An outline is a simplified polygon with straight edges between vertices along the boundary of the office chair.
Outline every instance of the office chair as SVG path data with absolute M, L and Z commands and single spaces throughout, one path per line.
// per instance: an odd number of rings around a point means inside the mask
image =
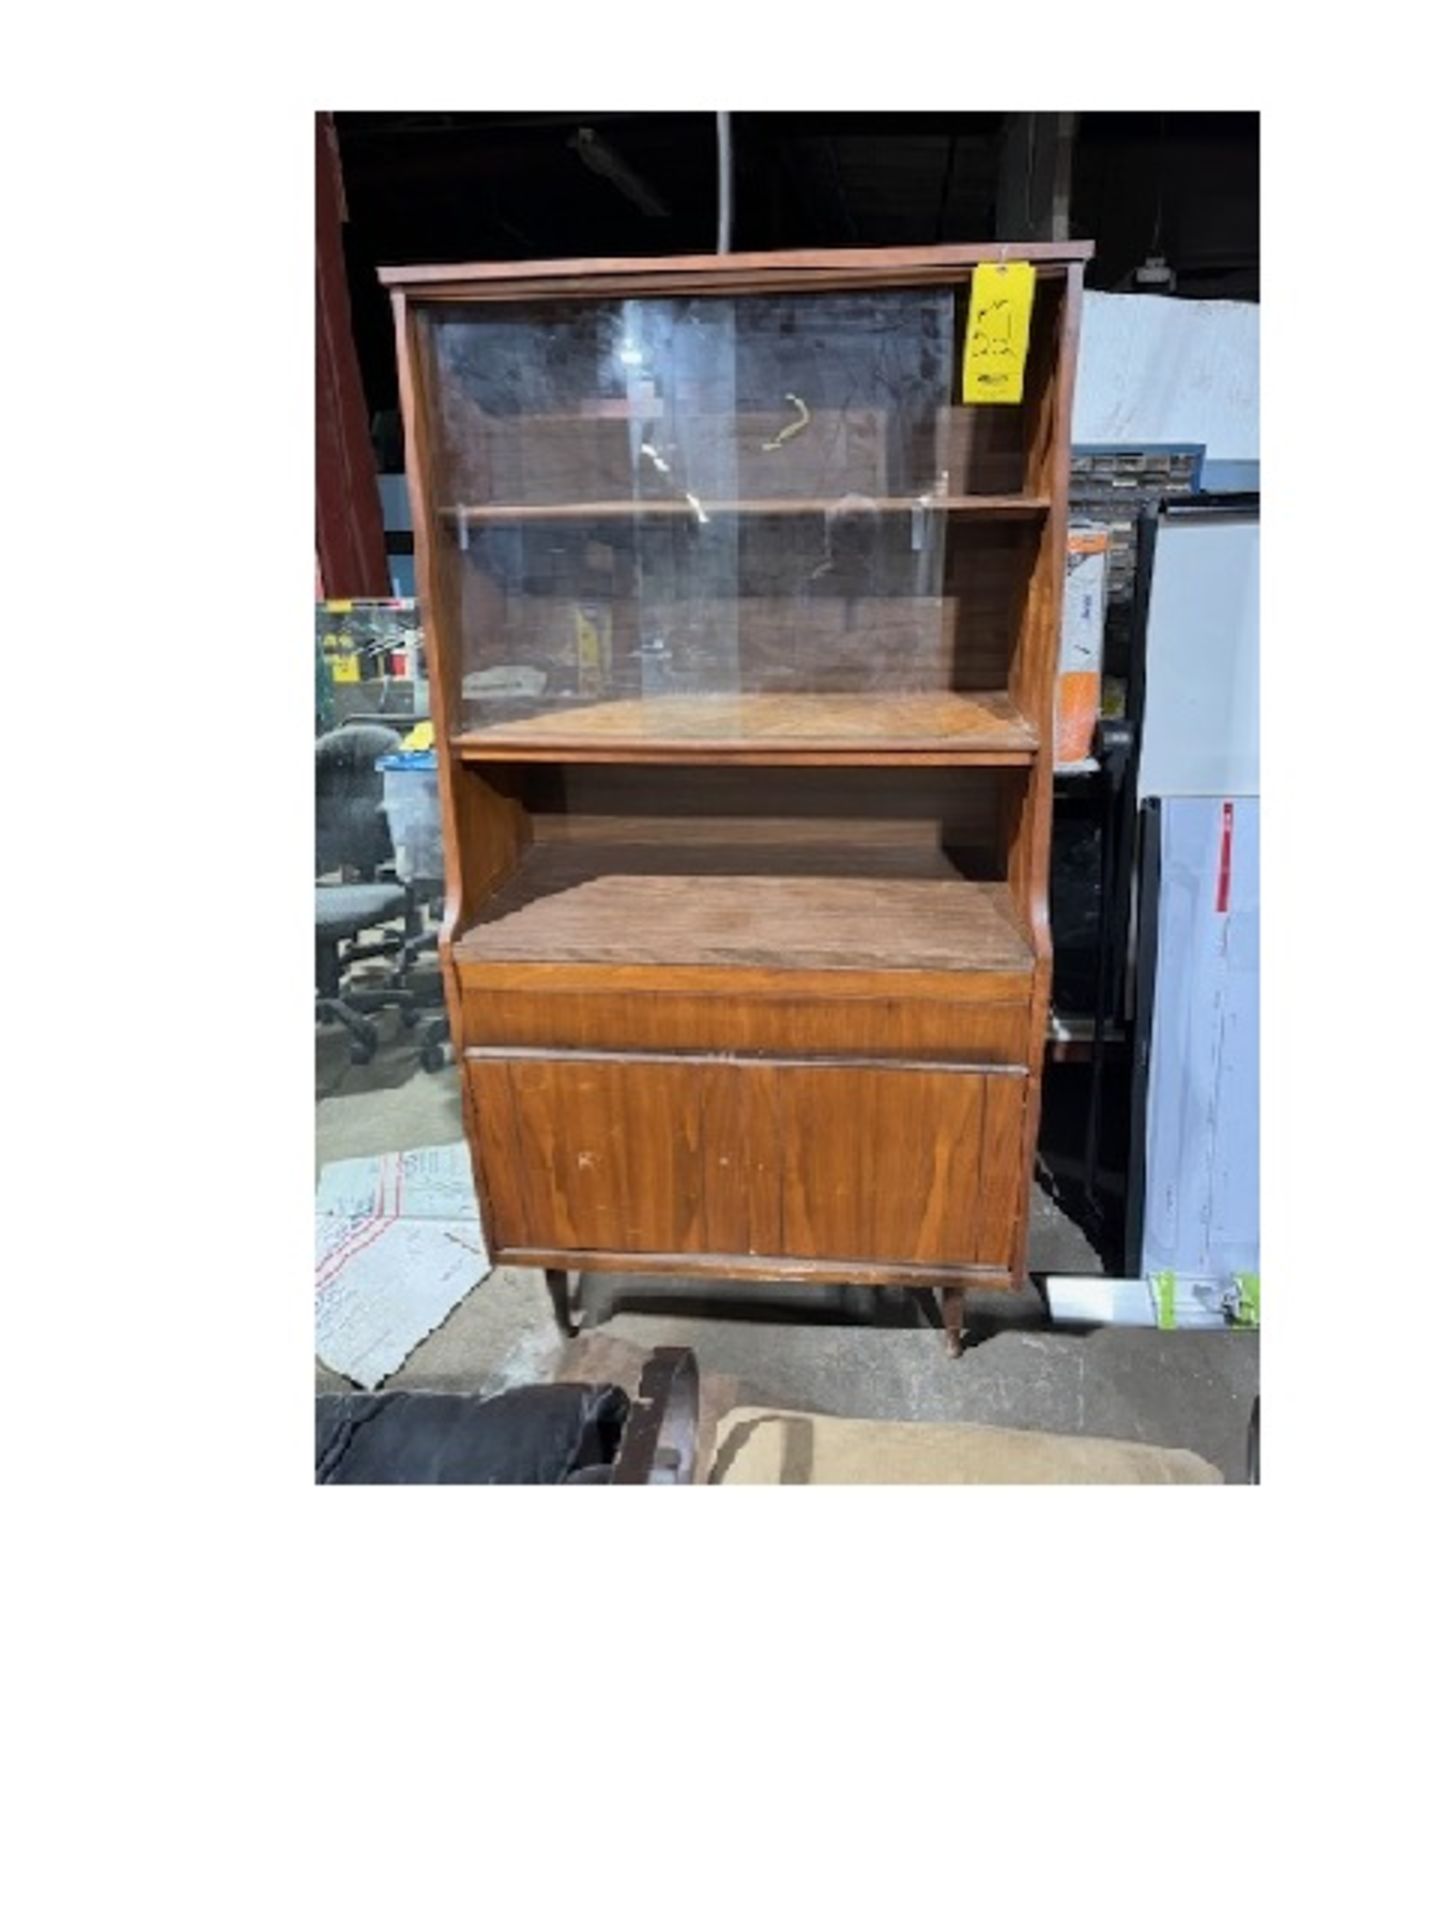
M 375 1054 L 380 1035 L 371 1013 L 394 1004 L 413 1017 L 420 998 L 404 978 L 421 938 L 420 916 L 409 889 L 394 877 L 392 841 L 381 802 L 383 788 L 376 760 L 400 746 L 400 737 L 388 727 L 359 725 L 323 733 L 315 742 L 316 811 L 315 902 L 317 1013 L 322 1022 L 338 1021 L 350 1033 L 352 1062 L 363 1064 Z M 343 980 L 353 960 L 399 954 L 400 963 L 383 986 L 366 989 L 349 988 Z M 360 946 L 354 944 L 363 932 L 403 918 L 406 930 Z M 342 878 L 321 884 L 320 875 L 334 873 Z

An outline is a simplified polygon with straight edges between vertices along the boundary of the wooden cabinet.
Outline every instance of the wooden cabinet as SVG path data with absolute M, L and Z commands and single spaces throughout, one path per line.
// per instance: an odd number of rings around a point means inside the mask
M 577 1051 L 556 1054 L 471 1052 L 465 1068 L 479 1126 L 494 1228 L 511 1255 L 540 1253 L 548 1264 L 569 1264 L 598 1252 L 837 1263 L 996 1269 L 1009 1259 L 1022 1170 L 1018 1150 L 1027 1078 L 1024 1070 L 718 1060 L 714 1055 L 610 1056 Z
M 1050 972 L 1046 888 L 1056 636 L 1065 553 L 1069 407 L 1085 245 L 1062 245 L 392 270 L 411 494 L 440 753 L 448 887 L 442 955 L 482 1209 L 495 1256 L 542 1265 L 762 1277 L 1009 1286 L 1021 1276 Z M 1022 395 L 1016 405 L 964 405 L 960 372 L 974 269 L 1004 257 L 1036 274 Z

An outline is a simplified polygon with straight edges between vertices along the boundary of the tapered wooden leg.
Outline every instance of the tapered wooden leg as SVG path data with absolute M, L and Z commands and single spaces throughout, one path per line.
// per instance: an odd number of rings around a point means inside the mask
M 545 1277 L 557 1324 L 564 1338 L 574 1338 L 577 1330 L 573 1323 L 570 1302 L 570 1273 L 563 1269 L 545 1269 Z
M 940 1289 L 943 1320 L 947 1349 L 951 1356 L 960 1355 L 965 1331 L 964 1310 L 964 1290 L 959 1287 L 945 1287 Z

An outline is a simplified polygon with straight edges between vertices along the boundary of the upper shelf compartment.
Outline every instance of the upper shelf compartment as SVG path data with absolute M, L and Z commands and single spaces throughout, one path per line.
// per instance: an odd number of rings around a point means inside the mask
M 713 758 L 739 764 L 1026 764 L 1039 745 L 1026 654 L 1050 512 L 1052 401 L 1055 395 L 1057 290 L 1039 290 L 1021 404 L 959 405 L 960 289 L 942 284 L 697 296 L 422 303 L 417 310 L 424 429 L 425 565 L 454 749 L 466 758 L 685 761 Z
M 757 295 L 751 298 L 603 299 L 592 303 L 438 304 L 422 311 L 432 415 L 433 503 L 452 522 L 561 515 L 815 512 L 862 501 L 894 513 L 931 501 L 951 512 L 1039 512 L 1045 507 L 1045 437 L 1057 308 L 1056 289 L 1039 291 L 1024 399 L 1019 405 L 959 405 L 959 288 L 952 287 Z
M 446 572 L 462 646 L 450 728 L 469 757 L 674 759 L 750 755 L 783 765 L 828 754 L 999 758 L 1003 764 L 1031 757 L 1037 737 L 1010 699 L 1021 622 L 1039 550 L 1039 524 L 967 519 L 944 530 L 902 516 L 848 513 L 825 522 L 787 515 L 693 525 L 673 517 L 625 528 L 561 524 L 476 527 L 466 548 L 452 545 Z

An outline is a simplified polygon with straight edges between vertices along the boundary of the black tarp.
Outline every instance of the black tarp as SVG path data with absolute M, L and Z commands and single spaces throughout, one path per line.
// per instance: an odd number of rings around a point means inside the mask
M 608 1465 L 615 1455 L 630 1404 L 625 1393 L 616 1386 L 557 1384 L 521 1387 L 487 1398 L 464 1394 L 398 1392 L 374 1394 L 317 1395 L 315 1406 L 315 1478 L 317 1484 L 556 1484 Z

